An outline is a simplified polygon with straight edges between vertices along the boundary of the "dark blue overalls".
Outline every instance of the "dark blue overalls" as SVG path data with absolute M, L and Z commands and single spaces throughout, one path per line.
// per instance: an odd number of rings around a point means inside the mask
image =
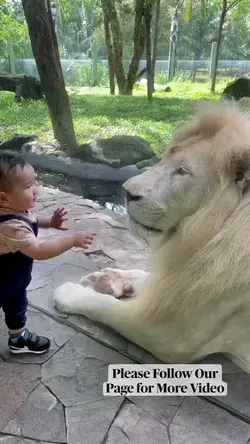
M 5 254 L 0 255 L 0 306 L 3 310 L 5 314 L 5 320 L 7 327 L 11 330 L 17 330 L 23 328 L 26 323 L 26 312 L 28 303 L 27 299 L 26 290 L 31 280 L 31 274 L 33 266 L 33 260 L 19 251 Z M 0 223 L 11 220 L 16 219 L 24 221 L 28 223 L 37 237 L 38 231 L 38 222 L 32 222 L 27 218 L 13 214 L 7 214 L 9 215 L 0 216 Z

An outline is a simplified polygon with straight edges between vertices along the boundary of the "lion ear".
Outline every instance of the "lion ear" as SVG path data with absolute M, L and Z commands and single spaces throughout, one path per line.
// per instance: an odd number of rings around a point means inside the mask
M 239 189 L 244 193 L 248 190 L 250 183 L 250 154 L 249 150 L 246 150 L 245 152 L 240 155 L 235 154 L 237 155 L 232 156 L 230 170 L 230 175 L 231 181 L 234 181 Z
M 236 145 L 236 149 L 225 148 L 216 152 L 216 162 L 221 182 L 225 186 L 230 183 L 235 183 L 236 185 L 242 193 L 245 193 L 248 187 L 250 180 L 250 149 L 241 147 Z

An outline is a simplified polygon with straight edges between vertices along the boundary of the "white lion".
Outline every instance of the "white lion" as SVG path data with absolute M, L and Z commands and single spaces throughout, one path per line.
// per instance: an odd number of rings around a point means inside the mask
M 124 184 L 131 232 L 152 240 L 152 253 L 149 274 L 139 270 L 130 271 L 106 269 L 86 277 L 79 283 L 66 283 L 56 289 L 54 299 L 56 307 L 63 312 L 81 314 L 108 325 L 164 362 L 169 363 L 186 363 L 195 362 L 212 353 L 222 352 L 244 370 L 250 373 L 250 188 L 249 184 L 250 166 L 250 118 L 235 108 L 210 106 L 198 114 L 197 121 L 185 127 L 174 137 L 161 162 L 141 175 L 134 177 Z M 124 293 L 136 293 L 125 299 L 118 299 Z

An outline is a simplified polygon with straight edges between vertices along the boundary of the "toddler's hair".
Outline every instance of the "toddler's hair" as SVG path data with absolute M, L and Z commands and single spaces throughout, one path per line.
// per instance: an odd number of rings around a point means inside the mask
M 6 151 L 2 151 L 1 153 L 0 151 L 0 191 L 9 191 L 13 183 L 13 182 L 10 177 L 10 172 L 14 172 L 17 168 L 23 169 L 24 167 L 27 163 L 23 157 L 17 156 L 10 152 Z

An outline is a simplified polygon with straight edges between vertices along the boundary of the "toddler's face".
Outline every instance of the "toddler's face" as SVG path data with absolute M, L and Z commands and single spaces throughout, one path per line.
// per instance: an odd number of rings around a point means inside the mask
M 8 206 L 17 212 L 23 212 L 28 210 L 34 207 L 37 194 L 38 190 L 35 183 L 36 179 L 36 175 L 34 170 L 31 165 L 25 165 L 22 169 L 17 167 L 15 171 L 12 172 L 10 177 L 12 184 L 10 192 L 6 192 L 6 197 L 8 201 Z

